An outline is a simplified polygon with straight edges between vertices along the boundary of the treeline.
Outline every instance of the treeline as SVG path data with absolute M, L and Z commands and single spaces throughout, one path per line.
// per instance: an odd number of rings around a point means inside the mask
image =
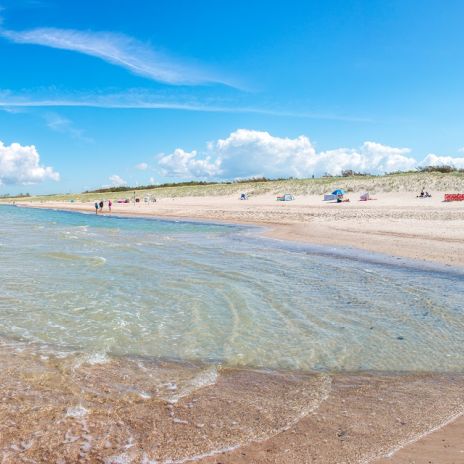
M 241 184 L 263 182 L 267 182 L 289 180 L 293 179 L 293 177 L 283 178 L 277 178 L 255 177 L 257 178 L 240 179 L 229 181 L 216 182 L 200 181 L 190 181 L 174 183 L 152 184 L 132 187 L 128 186 L 113 187 L 109 187 L 93 190 L 87 190 L 82 193 L 98 193 L 121 192 L 147 190 L 171 187 L 197 186 L 214 185 L 220 185 Z
M 22 198 L 29 197 L 32 196 L 28 193 L 21 193 L 14 195 L 12 195 L 8 193 L 0 195 L 0 198 Z
M 459 169 L 453 166 L 447 165 L 442 165 L 440 166 L 430 166 L 420 167 L 419 166 L 418 171 L 423 172 L 436 172 L 445 173 L 460 172 L 464 172 L 464 169 Z
M 464 173 L 464 169 L 460 169 L 453 166 L 447 165 L 441 165 L 437 166 L 427 166 L 419 167 L 414 170 L 404 171 L 395 171 L 384 174 L 389 176 L 394 175 L 420 172 L 427 173 L 437 172 L 442 173 L 454 173 L 452 172 Z M 358 172 L 351 170 L 343 170 L 340 177 L 346 177 L 375 176 L 374 174 L 362 172 Z M 322 177 L 338 177 L 329 175 L 331 174 L 326 174 Z

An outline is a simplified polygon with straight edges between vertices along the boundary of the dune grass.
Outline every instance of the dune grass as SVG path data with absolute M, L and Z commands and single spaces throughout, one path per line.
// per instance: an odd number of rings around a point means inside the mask
M 332 191 L 337 188 L 342 188 L 349 192 L 355 192 L 368 191 L 372 193 L 387 192 L 418 192 L 423 188 L 428 191 L 440 191 L 452 193 L 464 192 L 464 173 L 460 172 L 443 173 L 435 172 L 409 172 L 378 176 L 333 177 L 310 179 L 291 179 L 261 182 L 263 181 L 228 184 L 224 183 L 203 185 L 187 185 L 163 187 L 135 191 L 135 197 L 143 199 L 146 195 L 158 198 L 195 197 L 238 195 L 243 192 L 253 195 L 291 193 L 295 195 L 321 195 Z M 19 199 L 29 201 L 69 201 L 86 202 L 104 199 L 134 198 L 134 191 L 116 192 L 43 195 Z M 10 197 L 1 201 L 8 202 L 14 201 L 15 197 Z

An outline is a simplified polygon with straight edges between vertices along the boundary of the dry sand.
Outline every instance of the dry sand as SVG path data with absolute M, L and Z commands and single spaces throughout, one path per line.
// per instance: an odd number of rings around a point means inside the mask
M 443 192 L 432 192 L 433 198 L 419 200 L 411 192 L 379 194 L 377 200 L 360 203 L 358 194 L 348 195 L 350 202 L 341 204 L 321 202 L 321 197 L 303 196 L 291 202 L 277 202 L 274 195 L 261 195 L 242 202 L 236 197 L 188 197 L 171 199 L 163 198 L 152 204 L 114 204 L 113 214 L 132 214 L 174 218 L 200 219 L 267 226 L 263 234 L 273 238 L 364 249 L 385 254 L 435 262 L 456 266 L 464 266 L 464 203 L 443 203 Z M 448 424 L 442 427 L 444 421 L 431 423 L 437 430 L 419 426 L 416 434 L 406 434 L 402 437 L 401 403 L 393 412 L 399 416 L 392 422 L 377 422 L 369 417 L 370 409 L 363 410 L 361 398 L 366 395 L 371 399 L 365 403 L 371 406 L 378 400 L 379 382 L 361 377 L 355 389 L 360 398 L 351 401 L 342 375 L 334 380 L 334 392 L 343 392 L 338 401 L 347 402 L 347 406 L 337 409 L 338 419 L 328 410 L 324 413 L 324 408 L 334 408 L 333 402 L 324 402 L 319 409 L 319 414 L 302 420 L 288 430 L 268 439 L 201 461 L 207 463 L 333 463 L 376 462 L 380 464 L 432 463 L 437 464 L 464 463 L 464 421 L 461 408 L 443 418 Z M 373 455 L 369 461 L 358 459 L 364 443 L 368 443 L 372 437 L 380 443 L 388 438 L 390 433 L 396 437 L 384 451 L 398 449 L 391 457 L 378 459 Z M 412 389 L 402 400 L 417 403 L 413 420 L 420 424 L 434 409 L 433 401 L 422 408 L 420 404 L 424 399 L 418 381 L 416 394 Z M 25 206 L 30 206 L 94 212 L 94 203 L 34 202 L 21 202 Z M 449 387 L 446 381 L 434 383 L 433 378 L 423 380 L 423 385 L 439 385 L 438 392 Z M 343 423 L 343 414 L 353 419 L 353 415 L 358 417 L 359 424 Z M 375 398 L 369 397 L 369 388 L 377 392 Z M 370 431 L 368 420 L 377 425 Z M 387 407 L 383 413 L 391 415 L 392 409 Z M 461 384 L 456 391 L 464 391 Z M 392 385 L 390 379 L 385 384 Z M 350 407 L 356 410 L 347 412 Z

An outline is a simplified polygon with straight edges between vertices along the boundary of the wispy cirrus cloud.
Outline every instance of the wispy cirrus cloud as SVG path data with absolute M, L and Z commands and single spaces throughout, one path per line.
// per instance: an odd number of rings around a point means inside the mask
M 54 131 L 66 134 L 72 137 L 72 138 L 81 140 L 87 142 L 92 142 L 92 139 L 84 135 L 84 131 L 80 129 L 75 127 L 72 121 L 65 117 L 56 113 L 52 112 L 48 112 L 42 115 L 42 116 L 45 121 L 48 128 Z
M 39 28 L 23 31 L 15 31 L 1 28 L 0 36 L 19 44 L 30 44 L 72 51 L 99 58 L 114 65 L 122 67 L 137 75 L 156 81 L 173 85 L 222 84 L 233 87 L 237 86 L 233 82 L 214 73 L 201 66 L 186 63 L 158 51 L 148 44 L 126 35 L 120 33 L 84 31 L 54 28 Z
M 168 95 L 145 91 L 141 89 L 131 89 L 118 93 L 81 93 L 57 94 L 54 89 L 48 89 L 28 92 L 24 91 L 20 95 L 12 91 L 0 89 L 0 109 L 7 111 L 14 111 L 23 108 L 43 108 L 80 107 L 114 109 L 166 109 L 188 111 L 223 113 L 259 114 L 282 117 L 292 117 L 309 119 L 354 122 L 374 122 L 370 118 L 341 114 L 280 109 L 276 109 L 271 106 L 254 106 L 243 104 L 237 96 L 232 99 L 210 98 L 191 98 L 187 95 L 171 93 Z

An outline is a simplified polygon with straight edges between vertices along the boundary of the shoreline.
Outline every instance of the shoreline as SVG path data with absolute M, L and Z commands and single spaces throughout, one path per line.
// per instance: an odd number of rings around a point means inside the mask
M 445 263 L 441 261 L 412 258 L 404 255 L 395 255 L 375 250 L 375 251 L 365 248 L 343 245 L 339 243 L 317 243 L 294 236 L 290 237 L 280 233 L 280 228 L 285 229 L 290 225 L 283 224 L 251 222 L 235 222 L 231 220 L 221 220 L 199 217 L 160 215 L 149 212 L 117 211 L 119 212 L 104 212 L 102 216 L 110 218 L 155 220 L 189 223 L 194 224 L 207 224 L 223 226 L 252 228 L 256 229 L 250 239 L 260 239 L 269 240 L 271 243 L 297 251 L 307 251 L 317 254 L 359 260 L 369 263 L 404 267 L 431 272 L 439 272 L 447 274 L 464 274 L 464 263 L 460 265 Z M 15 207 L 38 209 L 82 214 L 94 216 L 93 212 L 87 208 L 54 207 L 18 204 Z
M 217 213 L 223 209 L 185 211 L 186 205 L 177 202 L 177 205 L 158 209 L 156 204 L 153 208 L 145 208 L 144 205 L 114 208 L 112 216 L 141 217 L 173 220 L 212 221 L 217 223 L 258 226 L 267 228 L 260 234 L 264 237 L 287 241 L 324 245 L 346 246 L 362 250 L 386 254 L 390 256 L 401 256 L 418 260 L 417 253 L 431 242 L 438 242 L 438 247 L 433 254 L 427 253 L 419 258 L 422 262 L 440 263 L 449 266 L 460 266 L 464 264 L 459 251 L 455 254 L 454 245 L 462 246 L 462 238 L 449 236 L 440 241 L 432 237 L 419 237 L 419 243 L 416 243 L 412 253 L 404 253 L 411 241 L 418 242 L 417 234 L 381 235 L 381 243 L 367 243 L 359 239 L 359 233 L 355 241 L 359 246 L 353 247 L 352 237 L 344 241 L 339 235 L 326 237 L 320 231 L 326 232 L 335 225 L 330 220 L 325 223 L 310 221 L 293 222 L 298 211 L 291 217 L 283 217 L 283 223 L 269 221 L 269 215 L 250 221 L 240 215 L 243 211 L 227 211 L 226 215 Z M 382 464 L 405 464 L 410 462 L 425 463 L 429 462 L 444 464 L 455 462 L 464 455 L 457 437 L 461 437 L 464 426 L 463 412 L 460 411 L 450 422 L 446 421 L 422 435 L 400 446 L 391 457 L 385 458 L 376 457 L 366 462 Z M 254 462 L 264 463 L 279 462 L 279 445 L 259 442 L 255 445 L 247 445 L 246 458 L 241 457 L 244 451 L 241 446 L 238 450 L 231 450 L 221 457 L 221 462 L 227 463 Z M 31 202 L 20 202 L 17 206 L 89 213 L 93 213 L 91 204 L 75 205 L 64 203 L 53 203 L 35 204 Z M 217 463 L 217 453 L 214 459 L 205 456 L 196 462 L 209 463 Z M 305 430 L 292 431 L 303 440 L 306 435 Z M 263 450 L 263 445 L 274 451 Z M 287 462 L 313 462 L 293 460 Z M 273 458 L 266 453 L 276 453 Z M 343 223 L 344 219 L 338 218 L 339 222 Z M 314 235 L 314 228 L 319 232 Z M 350 231 L 355 236 L 357 231 Z M 462 221 L 459 219 L 451 219 L 455 221 Z M 298 428 L 303 424 L 297 423 Z
M 384 194 L 383 203 L 376 201 L 341 204 L 326 203 L 321 205 L 320 197 L 304 197 L 290 204 L 276 204 L 274 196 L 239 202 L 235 197 L 213 197 L 162 199 L 152 205 L 136 204 L 120 205 L 114 203 L 112 214 L 105 209 L 103 215 L 146 217 L 173 220 L 202 221 L 226 224 L 262 227 L 261 236 L 289 242 L 357 249 L 395 257 L 402 257 L 424 262 L 434 262 L 445 266 L 464 267 L 464 204 L 445 204 L 438 200 L 440 193 L 434 193 L 434 202 L 410 198 L 402 203 L 398 198 L 398 194 Z M 15 205 L 36 208 L 95 213 L 93 203 L 46 202 L 22 201 Z

